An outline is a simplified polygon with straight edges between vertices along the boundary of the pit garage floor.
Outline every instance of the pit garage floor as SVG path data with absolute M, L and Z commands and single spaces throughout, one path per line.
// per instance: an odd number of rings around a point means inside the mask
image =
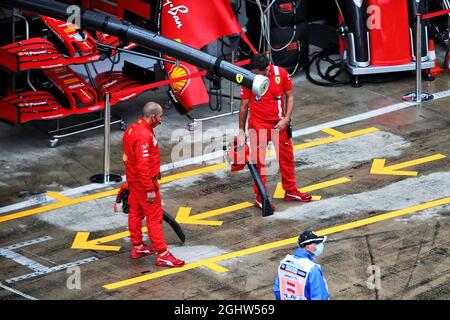
M 161 149 L 164 181 L 161 185 L 164 209 L 181 221 L 187 238 L 183 246 L 168 225 L 163 224 L 171 252 L 189 262 L 183 269 L 168 269 L 154 266 L 154 256 L 131 261 L 126 214 L 112 212 L 117 186 L 90 185 L 88 177 L 102 171 L 103 137 L 101 130 L 62 140 L 57 148 L 48 148 L 46 136 L 32 126 L 16 128 L 0 123 L 0 299 L 273 299 L 272 286 L 279 260 L 296 248 L 295 239 L 301 231 L 311 229 L 328 235 L 329 239 L 319 260 L 328 283 L 331 299 L 450 299 L 450 215 L 450 74 L 443 74 L 433 82 L 424 84 L 424 90 L 438 94 L 435 100 L 418 106 L 401 102 L 402 95 L 414 90 L 414 76 L 384 84 L 364 84 L 362 88 L 325 88 L 312 85 L 302 75 L 294 77 L 296 102 L 293 118 L 296 171 L 299 186 L 314 195 L 316 200 L 307 204 L 282 202 L 278 188 L 279 174 L 268 176 L 268 187 L 277 210 L 273 216 L 263 218 L 260 211 L 248 204 L 254 201 L 251 177 L 248 170 L 232 174 L 220 154 L 222 139 L 213 135 L 237 128 L 237 115 L 206 122 L 192 134 L 185 132 L 189 120 L 172 109 L 167 110 L 163 123 L 156 131 Z M 150 99 L 165 103 L 164 89 L 147 93 L 130 102 L 114 108 L 114 113 L 123 116 L 129 124 L 136 119 L 144 102 Z M 121 131 L 115 128 L 112 132 L 111 171 L 124 175 L 121 157 Z M 384 161 L 375 159 L 385 159 L 386 170 L 379 175 L 372 171 Z M 218 150 L 219 157 L 211 160 L 207 155 Z M 193 140 L 204 142 L 202 146 L 190 147 Z M 194 116 L 203 116 L 210 113 L 196 110 Z M 194 158 L 192 164 L 182 159 Z

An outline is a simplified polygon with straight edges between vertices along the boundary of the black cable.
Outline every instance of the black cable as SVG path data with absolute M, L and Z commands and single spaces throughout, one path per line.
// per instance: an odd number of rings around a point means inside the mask
M 351 80 L 337 79 L 344 72 L 349 76 L 350 76 L 346 69 L 346 62 L 343 58 L 333 59 L 332 60 L 331 55 L 337 54 L 337 47 L 326 49 L 319 52 L 312 54 L 310 62 L 305 67 L 306 76 L 309 81 L 317 85 L 327 87 L 332 87 L 343 86 L 351 84 Z M 389 76 L 385 74 L 379 75 L 373 75 L 373 77 L 365 77 L 361 79 L 360 83 L 368 83 L 377 84 L 390 82 L 399 80 L 404 78 L 405 73 L 396 73 L 395 75 Z M 311 74 L 311 68 L 313 65 L 316 67 L 317 73 L 320 78 L 327 82 L 324 82 L 314 79 Z M 324 61 L 331 65 L 327 67 L 326 71 L 322 71 L 321 65 Z
M 230 46 L 227 42 L 226 44 L 226 41 L 222 38 L 217 39 L 221 42 L 221 50 L 222 56 L 220 56 L 224 59 L 226 59 L 226 55 L 224 51 L 224 46 L 229 47 L 227 48 L 231 48 L 231 44 Z
M 313 54 L 311 60 L 305 67 L 306 76 L 309 81 L 317 85 L 321 86 L 330 87 L 341 86 L 350 84 L 350 80 L 339 80 L 335 79 L 345 70 L 345 61 L 342 59 L 335 61 L 330 58 L 331 54 L 336 54 L 337 48 L 333 47 L 334 48 L 329 48 Z M 328 82 L 322 82 L 317 80 L 312 77 L 311 72 L 311 65 L 315 65 L 318 74 L 322 79 Z M 331 64 L 327 70 L 324 75 L 321 69 L 321 64 L 324 60 Z M 331 72 L 337 68 L 337 70 L 332 76 Z
M 238 0 L 238 4 L 237 15 L 239 15 L 242 7 L 242 0 Z
M 84 64 L 85 69 L 87 73 L 89 80 L 90 83 L 93 88 L 97 91 L 97 88 L 93 77 L 92 76 L 91 72 L 88 66 L 88 64 Z
M 96 67 L 95 68 L 95 64 L 93 61 L 91 64 L 93 68 L 95 73 L 96 73 L 97 77 L 99 74 L 99 73 Z
M 112 55 L 108 56 L 108 59 L 111 63 L 111 68 L 109 72 L 111 73 L 112 72 L 115 65 L 119 63 L 121 59 L 120 52 L 119 50 L 116 54 L 117 57 L 117 61 L 114 61 Z

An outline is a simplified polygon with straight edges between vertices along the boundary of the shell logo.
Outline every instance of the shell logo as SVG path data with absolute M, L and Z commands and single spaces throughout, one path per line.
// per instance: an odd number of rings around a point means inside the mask
M 170 79 L 172 79 L 186 76 L 190 74 L 189 70 L 185 67 L 186 66 L 181 65 L 178 67 L 174 65 L 170 71 L 169 74 Z M 182 94 L 189 84 L 190 83 L 190 79 L 185 79 L 172 83 L 171 84 L 172 89 L 176 92 L 180 94 Z

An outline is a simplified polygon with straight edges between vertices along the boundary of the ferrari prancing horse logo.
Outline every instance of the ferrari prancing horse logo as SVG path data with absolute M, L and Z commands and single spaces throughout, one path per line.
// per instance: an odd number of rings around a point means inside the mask
M 243 80 L 243 75 L 241 74 L 237 74 L 236 76 L 236 80 L 239 85 Z
M 275 76 L 275 81 L 277 85 L 279 85 L 281 80 L 279 76 L 277 76 L 276 78 Z

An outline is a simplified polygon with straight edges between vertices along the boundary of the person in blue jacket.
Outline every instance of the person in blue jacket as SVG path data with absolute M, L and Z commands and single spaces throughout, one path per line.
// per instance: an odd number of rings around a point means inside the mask
M 278 273 L 273 286 L 273 291 L 277 300 L 328 300 L 329 296 L 327 284 L 322 273 L 320 265 L 316 263 L 315 258 L 319 256 L 323 251 L 324 243 L 327 237 L 325 236 L 321 237 L 308 230 L 304 232 L 299 236 L 298 241 L 299 248 L 295 250 L 294 255 L 287 255 L 280 263 L 278 269 Z

